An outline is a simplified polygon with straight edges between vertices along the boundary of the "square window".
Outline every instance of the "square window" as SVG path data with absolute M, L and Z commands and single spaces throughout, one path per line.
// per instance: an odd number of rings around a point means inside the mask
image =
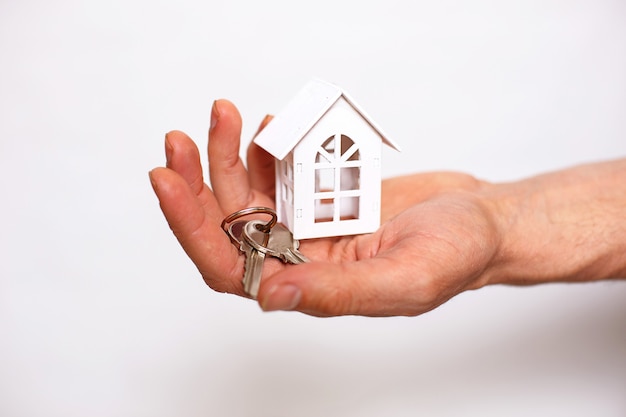
M 339 199 L 340 207 L 340 220 L 348 220 L 359 219 L 359 205 L 360 201 L 359 197 L 343 197 Z
M 315 192 L 327 192 L 335 190 L 335 168 L 322 168 L 315 170 Z
M 287 184 L 283 183 L 281 189 L 281 195 L 282 201 L 287 203 L 290 206 L 294 205 L 293 204 L 293 191 L 289 184 Z
M 282 177 L 287 178 L 288 178 L 289 174 L 289 168 L 288 164 L 286 160 L 284 160 L 280 162 L 281 172 Z
M 340 191 L 356 190 L 360 189 L 360 167 L 347 167 L 345 168 L 341 168 L 340 173 Z
M 315 199 L 314 215 L 314 219 L 315 223 L 333 222 L 334 218 L 334 213 L 335 199 L 332 198 L 328 199 Z

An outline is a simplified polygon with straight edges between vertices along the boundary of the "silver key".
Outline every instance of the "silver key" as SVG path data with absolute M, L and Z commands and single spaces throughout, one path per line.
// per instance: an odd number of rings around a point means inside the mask
M 247 242 L 244 240 L 241 245 L 244 251 L 246 257 L 244 267 L 244 275 L 243 279 L 244 291 L 254 299 L 257 298 L 263 271 L 263 266 L 265 259 L 265 253 L 257 250 Z
M 247 223 L 244 227 L 241 236 L 243 240 L 258 251 L 280 259 L 284 262 L 295 264 L 310 262 L 299 250 L 299 241 L 294 239 L 290 231 L 283 225 L 278 223 L 270 230 L 269 239 L 266 244 L 260 244 L 262 238 L 267 234 L 258 229 L 258 225 L 264 225 L 263 222 L 254 220 Z
M 261 252 L 257 250 L 242 238 L 242 233 L 248 221 L 237 221 L 230 224 L 228 231 L 229 236 L 234 243 L 239 242 L 239 249 L 245 254 L 244 273 L 243 281 L 244 291 L 253 298 L 256 299 L 257 297 L 261 279 L 265 257 L 265 253 Z M 258 231 L 262 236 L 257 237 L 262 244 L 267 242 L 269 238 L 268 234 Z
M 246 257 L 244 267 L 244 277 L 243 279 L 244 291 L 253 298 L 256 299 L 258 294 L 259 289 L 262 276 L 265 253 L 261 251 L 259 251 L 247 241 L 245 239 L 241 239 L 241 247 Z M 266 245 L 269 239 L 269 233 L 264 233 L 259 231 L 263 236 L 260 237 L 261 244 Z M 243 229 L 245 231 L 245 225 Z

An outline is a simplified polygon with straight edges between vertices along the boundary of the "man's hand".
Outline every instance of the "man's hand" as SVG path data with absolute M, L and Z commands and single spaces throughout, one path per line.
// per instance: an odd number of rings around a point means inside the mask
M 303 240 L 299 249 L 313 262 L 297 265 L 286 265 L 274 258 L 266 258 L 258 300 L 264 310 L 295 310 L 317 316 L 327 316 L 351 314 L 372 316 L 417 315 L 433 309 L 461 292 L 493 283 L 534 283 L 551 280 L 573 280 L 584 265 L 572 266 L 561 260 L 538 257 L 536 253 L 549 253 L 554 259 L 559 250 L 578 250 L 564 239 L 563 230 L 577 230 L 542 223 L 541 215 L 528 206 L 529 202 L 550 200 L 545 191 L 556 190 L 572 176 L 549 175 L 517 183 L 494 185 L 460 173 L 428 173 L 395 178 L 382 182 L 382 225 L 374 234 Z M 176 131 L 166 134 L 167 168 L 155 168 L 150 174 L 152 184 L 171 229 L 210 287 L 218 291 L 244 295 L 242 284 L 244 258 L 219 226 L 224 217 L 243 208 L 257 206 L 274 207 L 274 162 L 272 157 L 252 142 L 247 153 L 247 170 L 238 155 L 242 122 L 235 105 L 225 100 L 218 100 L 213 105 L 208 148 L 209 168 L 212 190 L 204 183 L 198 148 L 184 133 Z M 622 249 L 623 237 L 601 254 L 587 251 L 586 256 L 595 263 L 595 256 L 612 256 L 614 269 L 589 271 L 589 279 L 608 278 L 607 273 L 621 273 L 626 264 Z M 617 184 L 622 184 L 625 162 L 611 168 Z M 565 213 L 570 207 L 555 200 L 551 209 Z M 550 238 L 555 247 L 541 252 L 541 245 Z M 562 267 L 549 276 L 541 273 L 554 265 Z M 621 231 L 625 229 L 623 211 L 613 210 L 615 216 L 622 216 Z M 567 213 L 574 225 L 581 212 Z M 536 273 L 535 279 L 528 279 L 529 264 Z M 558 197 L 567 199 L 567 195 L 551 192 Z M 534 234 L 538 225 L 547 228 Z M 612 206 L 623 204 L 623 200 L 617 199 Z M 260 129 L 269 121 L 269 117 L 262 122 Z M 566 186 L 561 193 L 572 192 Z M 589 190 L 573 190 L 583 194 Z

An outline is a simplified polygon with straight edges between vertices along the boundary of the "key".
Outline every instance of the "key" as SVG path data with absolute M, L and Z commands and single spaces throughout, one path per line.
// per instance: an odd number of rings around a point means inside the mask
M 231 223 L 228 227 L 227 234 L 233 243 L 245 256 L 243 284 L 245 292 L 256 300 L 258 293 L 265 256 L 265 254 L 259 252 L 242 239 L 242 234 L 243 230 L 248 221 L 240 220 Z M 266 236 L 259 236 L 259 241 L 262 243 L 269 238 Z M 262 235 L 266 235 L 264 232 L 258 231 Z
M 254 214 L 265 214 L 272 217 L 267 223 L 258 221 L 259 227 L 258 231 L 262 236 L 257 236 L 258 242 L 256 246 L 262 247 L 266 246 L 269 240 L 269 230 L 276 224 L 277 216 L 275 211 L 266 207 L 252 207 L 239 210 L 227 216 L 221 223 L 221 227 L 228 236 L 230 240 L 245 256 L 243 284 L 245 292 L 256 300 L 258 294 L 266 252 L 257 250 L 255 246 L 251 245 L 242 239 L 242 232 L 248 222 L 243 220 L 237 220 L 243 217 Z
M 258 294 L 263 270 L 263 266 L 265 259 L 265 253 L 262 251 L 258 251 L 255 247 L 251 245 L 243 238 L 241 241 L 241 248 L 245 254 L 244 275 L 243 279 L 244 291 L 253 298 L 256 299 Z M 266 244 L 269 238 L 269 234 L 258 231 L 265 236 L 261 238 L 261 242 Z
M 231 243 L 235 246 L 242 252 L 245 252 L 242 243 L 242 235 L 243 229 L 247 221 L 243 220 L 237 220 L 239 221 L 232 222 L 229 226 L 225 231 L 231 241 Z
M 299 251 L 299 241 L 294 239 L 292 234 L 283 224 L 277 224 L 272 228 L 267 246 L 270 249 L 280 254 L 281 259 L 287 262 L 294 264 L 309 262 L 309 259 Z
M 243 241 L 254 247 L 258 251 L 280 259 L 284 262 L 295 264 L 310 262 L 299 250 L 299 241 L 294 239 L 290 231 L 283 225 L 278 223 L 270 230 L 269 239 L 266 244 L 261 244 L 264 233 L 257 228 L 264 223 L 254 220 L 247 223 L 244 227 L 241 236 Z

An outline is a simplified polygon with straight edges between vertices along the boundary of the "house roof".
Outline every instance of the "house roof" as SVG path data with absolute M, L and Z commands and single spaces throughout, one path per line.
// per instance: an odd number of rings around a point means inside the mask
M 380 136 L 383 142 L 394 149 L 400 150 L 399 146 L 390 139 L 386 135 L 353 100 L 345 91 L 334 85 L 318 79 L 314 79 L 304 86 L 282 111 L 275 116 L 272 120 L 257 136 L 253 141 L 279 160 L 284 159 L 288 154 L 324 115 L 336 101 L 343 97 L 371 126 Z

